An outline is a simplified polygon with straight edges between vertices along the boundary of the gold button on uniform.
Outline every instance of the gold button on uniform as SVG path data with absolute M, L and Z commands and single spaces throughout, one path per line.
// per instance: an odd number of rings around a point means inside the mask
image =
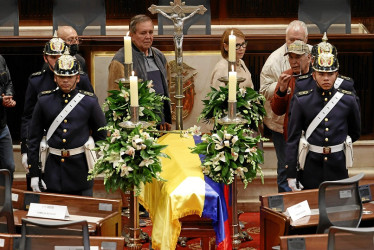
M 67 131 L 67 129 L 63 129 L 63 132 L 66 133 Z
M 327 143 L 329 139 L 327 138 L 325 138 L 325 140 Z
M 65 99 L 66 95 L 65 94 L 62 95 Z
M 329 92 L 329 96 L 330 95 L 333 93 Z
M 323 99 L 327 102 L 328 100 L 328 98 Z
M 325 93 L 325 92 L 323 92 L 322 94 L 324 97 Z
M 327 161 L 328 159 L 328 157 L 324 157 L 324 161 Z
M 325 122 L 329 121 L 328 120 L 328 118 L 325 118 Z
M 66 139 L 63 139 L 62 142 L 65 143 L 66 143 Z
M 61 162 L 64 162 L 66 160 L 63 158 L 61 158 Z
M 65 103 L 68 103 L 68 100 L 65 100 Z
M 67 119 L 66 120 L 65 118 L 64 123 L 67 123 Z
M 325 128 L 325 131 L 329 131 L 329 128 Z

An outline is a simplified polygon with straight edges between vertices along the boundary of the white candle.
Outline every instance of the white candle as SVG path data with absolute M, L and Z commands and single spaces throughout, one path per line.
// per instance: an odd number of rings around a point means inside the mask
M 229 92 L 228 101 L 232 101 L 235 102 L 236 100 L 236 91 L 237 77 L 237 73 L 238 72 L 232 71 L 230 72 L 229 73 L 229 81 L 228 85 L 229 89 L 228 90 Z
M 236 60 L 236 37 L 237 36 L 233 35 L 233 31 L 232 31 L 230 36 L 229 34 L 229 47 L 228 60 L 231 62 L 235 62 Z
M 127 65 L 128 64 L 132 63 L 132 51 L 131 42 L 131 38 L 132 37 L 128 36 L 128 32 L 126 36 L 124 36 L 124 61 Z
M 130 76 L 130 105 L 133 106 L 138 106 L 138 77 L 136 76 L 134 76 L 134 70 L 132 73 L 132 76 Z

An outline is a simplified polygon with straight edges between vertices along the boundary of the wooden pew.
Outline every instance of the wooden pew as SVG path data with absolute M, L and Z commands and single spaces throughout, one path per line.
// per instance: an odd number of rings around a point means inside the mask
M 260 196 L 260 200 L 261 204 L 260 209 L 260 233 L 261 249 L 270 249 L 274 246 L 280 245 L 280 236 L 299 234 L 315 233 L 316 228 L 318 224 L 319 218 L 318 213 L 307 216 L 293 222 L 290 217 L 284 214 L 287 208 L 291 206 L 299 203 L 307 199 L 311 211 L 318 209 L 318 189 L 314 189 L 312 190 L 308 190 L 297 192 L 291 192 L 275 194 Z M 363 206 L 364 211 L 369 211 L 369 213 L 363 213 L 362 220 L 362 224 L 374 220 L 374 203 L 370 202 L 371 203 L 364 203 Z M 371 191 L 374 195 L 374 183 L 369 186 Z M 280 204 L 283 204 L 283 210 L 280 205 Z M 279 206 L 275 207 L 274 208 L 274 204 Z
M 67 246 L 71 240 L 76 240 L 80 238 L 76 236 L 60 235 L 58 237 L 51 235 L 32 235 L 27 237 L 33 239 L 33 238 L 38 239 L 38 242 L 45 242 L 38 247 L 39 250 L 50 249 L 51 243 L 54 246 Z M 110 237 L 94 236 L 90 236 L 90 247 L 96 246 L 100 249 L 117 250 L 123 250 L 124 242 L 124 237 Z M 13 250 L 18 244 L 19 238 L 22 236 L 18 234 L 0 234 L 0 250 Z
M 182 226 L 180 234 L 180 237 L 195 238 L 201 238 L 202 244 L 202 249 L 204 250 L 211 249 L 209 250 L 214 250 L 215 248 L 215 241 L 211 243 L 211 238 L 214 238 L 216 235 L 212 225 L 212 220 L 210 219 L 201 218 L 197 215 L 189 215 L 178 220 L 180 221 Z
M 272 246 L 279 245 L 279 236 L 288 235 L 291 228 L 291 218 L 282 213 L 289 207 L 293 205 L 301 202 L 308 199 L 309 206 L 311 209 L 318 208 L 318 190 L 316 189 L 298 192 L 290 192 L 275 194 L 260 196 L 260 200 L 261 204 L 260 209 L 260 233 L 261 249 L 271 249 Z M 280 208 L 276 209 L 273 204 L 276 199 L 283 204 L 283 209 Z
M 288 241 L 291 240 L 304 239 L 305 249 L 310 249 L 327 250 L 328 240 L 328 234 L 313 234 L 311 235 L 300 235 L 284 236 L 280 236 L 280 249 L 283 250 L 288 250 Z
M 37 193 L 16 189 L 12 189 L 12 201 L 14 212 L 14 218 L 16 226 L 21 226 L 21 219 L 26 217 L 30 202 L 57 205 L 64 205 L 68 207 L 68 211 L 72 219 L 76 218 L 80 220 L 85 219 L 89 222 L 90 235 L 103 236 L 120 236 L 122 228 L 121 225 L 121 220 L 122 200 L 117 200 L 103 199 L 90 197 L 67 195 L 48 193 Z

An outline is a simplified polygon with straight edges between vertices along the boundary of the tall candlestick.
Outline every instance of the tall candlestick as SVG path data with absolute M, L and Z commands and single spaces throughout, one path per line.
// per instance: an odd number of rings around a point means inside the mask
M 134 76 L 134 72 L 132 72 L 132 76 L 130 76 L 130 105 L 133 106 L 138 106 L 138 77 L 136 76 Z
M 132 63 L 132 52 L 131 41 L 131 37 L 127 35 L 129 34 L 128 32 L 126 36 L 124 36 L 124 59 L 125 57 L 124 61 L 127 65 L 128 64 Z
M 230 36 L 229 34 L 229 47 L 228 60 L 231 62 L 235 62 L 236 60 L 236 37 L 237 36 L 233 35 L 233 31 L 232 31 Z
M 230 72 L 229 73 L 229 81 L 228 85 L 229 89 L 228 90 L 229 92 L 228 101 L 236 102 L 236 92 L 237 76 L 237 72 L 233 71 L 232 71 Z

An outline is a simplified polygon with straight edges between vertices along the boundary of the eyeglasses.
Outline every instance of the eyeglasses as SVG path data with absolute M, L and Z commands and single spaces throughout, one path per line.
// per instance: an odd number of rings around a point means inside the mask
M 71 38 L 67 40 L 66 39 L 66 43 L 71 44 L 81 44 L 82 43 L 82 39 L 77 37 L 75 38 Z
M 244 42 L 240 44 L 238 42 L 236 45 L 236 50 L 239 50 L 240 48 L 241 47 L 245 49 L 247 46 L 247 41 L 244 41 Z

